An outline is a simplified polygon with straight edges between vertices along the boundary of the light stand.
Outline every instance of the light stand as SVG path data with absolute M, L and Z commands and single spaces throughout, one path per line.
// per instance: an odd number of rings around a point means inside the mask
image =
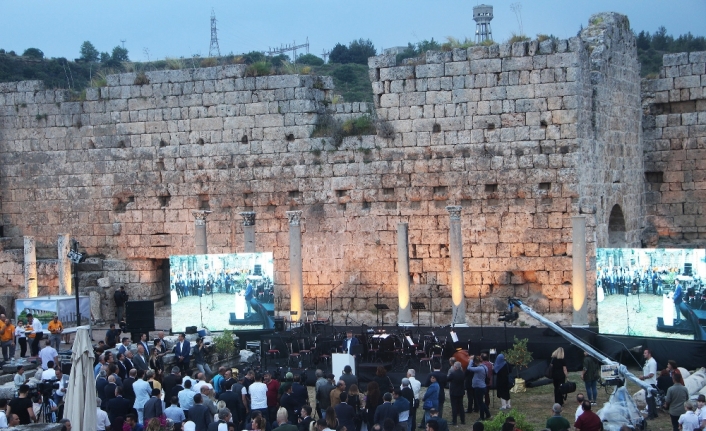
M 84 255 L 78 252 L 79 244 L 78 242 L 74 240 L 72 246 L 72 248 L 69 252 L 67 256 L 72 263 L 72 272 L 74 283 L 74 290 L 76 306 L 76 323 L 77 327 L 82 325 L 81 324 L 80 301 L 79 296 L 79 282 L 77 273 L 76 268 L 76 264 L 77 264 L 84 260 Z
M 629 311 L 628 301 L 628 297 L 629 296 L 625 295 L 625 308 L 627 324 L 626 335 L 636 335 L 636 334 L 632 329 L 630 326 L 630 321 L 629 316 L 630 312 Z
M 417 335 L 419 339 L 421 333 L 420 328 L 420 316 L 421 310 L 427 309 L 426 308 L 423 302 L 411 302 L 411 305 L 412 309 L 417 311 Z
M 481 334 L 480 336 L 480 340 L 483 340 L 484 336 L 483 331 L 483 321 L 482 302 L 482 293 L 479 289 L 479 300 L 480 320 L 480 330 Z

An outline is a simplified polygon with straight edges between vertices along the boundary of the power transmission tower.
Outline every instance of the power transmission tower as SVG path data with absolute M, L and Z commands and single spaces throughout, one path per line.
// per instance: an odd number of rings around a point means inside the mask
M 270 48 L 266 53 L 269 57 L 273 56 L 283 54 L 289 51 L 292 51 L 294 56 L 293 61 L 296 61 L 297 58 L 296 53 L 297 49 L 306 48 L 306 53 L 309 54 L 309 42 L 307 36 L 306 43 L 298 45 L 294 41 L 292 45 L 281 45 L 281 47 L 277 49 Z
M 330 54 L 331 50 L 327 51 L 324 49 L 322 52 L 322 56 L 325 64 L 327 61 L 327 59 Z
M 216 24 L 217 22 L 214 10 L 212 8 L 211 21 L 211 37 L 209 51 L 209 57 L 221 57 L 219 46 L 217 34 L 217 28 Z

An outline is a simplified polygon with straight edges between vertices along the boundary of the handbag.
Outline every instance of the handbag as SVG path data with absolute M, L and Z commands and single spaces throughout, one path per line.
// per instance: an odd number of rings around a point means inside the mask
M 577 388 L 577 386 L 575 382 L 567 381 L 566 382 L 560 385 L 559 388 L 560 393 L 565 395 L 571 393 L 575 392 Z
M 544 377 L 551 379 L 553 379 L 553 357 L 549 364 L 546 368 L 544 372 Z

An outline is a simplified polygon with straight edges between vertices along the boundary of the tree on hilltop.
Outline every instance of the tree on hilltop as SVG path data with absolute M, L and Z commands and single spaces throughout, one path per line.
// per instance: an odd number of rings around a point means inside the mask
M 118 62 L 125 62 L 129 61 L 128 51 L 127 49 L 120 46 L 117 46 L 113 48 L 113 49 L 111 57 L 112 60 Z
M 372 41 L 363 38 L 353 41 L 347 46 L 337 43 L 335 47 L 332 50 L 329 57 L 331 63 L 339 63 L 343 64 L 352 63 L 367 65 L 368 58 L 376 55 L 377 53 Z
M 94 62 L 98 61 L 100 56 L 99 52 L 95 47 L 90 41 L 84 41 L 80 48 L 80 58 L 85 61 L 90 62 Z
M 302 64 L 313 66 L 320 66 L 324 64 L 324 60 L 319 57 L 315 55 L 311 54 L 301 54 L 303 55 L 299 55 L 295 63 Z
M 44 58 L 44 52 L 37 48 L 28 48 L 23 52 L 22 56 L 27 57 L 34 58 L 40 60 Z

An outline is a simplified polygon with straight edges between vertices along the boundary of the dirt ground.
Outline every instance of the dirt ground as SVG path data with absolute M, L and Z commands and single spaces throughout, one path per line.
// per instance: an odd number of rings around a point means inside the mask
M 657 317 L 662 317 L 662 297 L 650 294 L 633 295 L 627 296 L 627 313 L 626 309 L 626 296 L 617 294 L 608 296 L 598 304 L 597 310 L 599 330 L 601 334 L 628 335 L 677 339 L 693 339 L 693 335 L 674 334 L 656 331 Z
M 261 329 L 263 325 L 229 325 L 229 319 L 230 313 L 235 311 L 235 297 L 231 294 L 214 294 L 213 297 L 209 296 L 204 296 L 200 298 L 197 296 L 192 296 L 181 298 L 176 304 L 172 304 L 171 309 L 173 325 L 174 328 L 184 328 L 187 326 L 196 326 L 208 328 L 211 331 L 220 331 L 226 329 L 236 330 L 257 329 Z

